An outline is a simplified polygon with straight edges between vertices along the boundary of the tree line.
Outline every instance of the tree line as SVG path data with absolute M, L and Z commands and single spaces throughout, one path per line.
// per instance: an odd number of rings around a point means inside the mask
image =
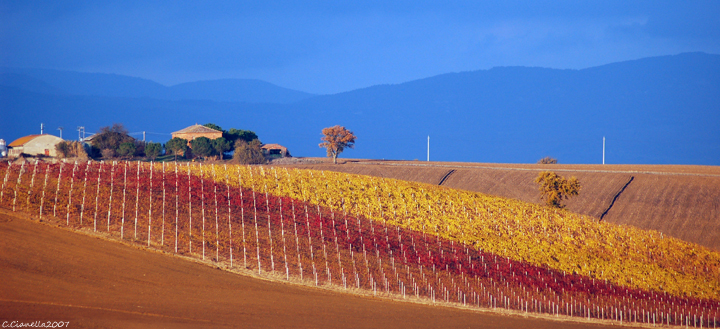
M 109 160 L 120 159 L 124 160 L 143 158 L 150 160 L 155 160 L 162 155 L 173 155 L 175 160 L 182 159 L 224 159 L 228 151 L 235 150 L 233 159 L 245 164 L 260 164 L 266 161 L 261 149 L 261 143 L 256 133 L 252 131 L 233 128 L 224 130 L 216 124 L 210 123 L 203 125 L 222 132 L 222 137 L 211 139 L 204 137 L 199 137 L 189 141 L 178 137 L 173 138 L 165 143 L 144 142 L 133 138 L 122 124 L 116 123 L 111 126 L 103 127 L 90 139 L 89 143 L 84 143 L 73 141 L 63 141 L 56 145 L 56 149 L 59 155 L 64 158 L 97 159 Z

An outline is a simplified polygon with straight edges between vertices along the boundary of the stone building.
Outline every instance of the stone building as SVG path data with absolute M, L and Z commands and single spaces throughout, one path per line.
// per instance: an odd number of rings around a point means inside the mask
M 187 140 L 188 142 L 196 138 L 201 137 L 206 137 L 212 140 L 222 137 L 222 131 L 217 130 L 204 126 L 197 124 L 172 133 L 172 138 L 181 138 Z
M 8 145 L 9 148 L 8 157 L 17 157 L 23 154 L 35 156 L 46 156 L 57 157 L 55 146 L 64 140 L 59 137 L 47 134 L 43 134 L 41 135 L 31 135 L 19 138 Z
M 265 144 L 261 146 L 261 147 L 263 154 L 271 158 L 278 157 L 289 157 L 291 156 L 287 148 L 281 145 L 277 144 Z

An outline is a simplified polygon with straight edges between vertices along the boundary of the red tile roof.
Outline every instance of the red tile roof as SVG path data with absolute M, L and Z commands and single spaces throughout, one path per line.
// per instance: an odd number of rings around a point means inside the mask
M 10 147 L 15 147 L 22 146 L 27 143 L 33 139 L 43 135 L 29 135 L 17 139 L 8 145 Z
M 284 146 L 277 144 L 265 144 L 261 146 L 261 148 L 266 149 L 282 149 L 280 150 L 286 149 Z
M 186 128 L 185 128 L 179 131 L 174 132 L 171 134 L 186 133 L 216 133 L 220 132 L 221 134 L 221 131 L 197 124 L 194 125 Z

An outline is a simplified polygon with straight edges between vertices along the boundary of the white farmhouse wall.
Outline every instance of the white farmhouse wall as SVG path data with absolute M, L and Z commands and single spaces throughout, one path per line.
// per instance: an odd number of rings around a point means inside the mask
M 34 138 L 23 145 L 21 152 L 26 154 L 33 155 L 48 155 L 54 157 L 58 156 L 54 145 L 56 145 L 64 140 L 56 136 L 46 134 Z

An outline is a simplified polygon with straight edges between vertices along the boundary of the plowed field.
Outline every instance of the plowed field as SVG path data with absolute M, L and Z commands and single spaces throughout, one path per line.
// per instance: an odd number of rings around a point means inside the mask
M 344 160 L 335 165 L 319 158 L 323 163 L 287 165 L 294 167 L 345 172 L 414 181 L 438 185 L 442 180 L 442 186 L 478 192 L 541 204 L 534 179 L 540 171 L 547 170 L 554 171 L 563 176 L 576 176 L 582 184 L 580 195 L 565 202 L 568 210 L 602 219 L 612 223 L 632 225 L 644 229 L 656 230 L 671 236 L 716 250 L 720 250 L 720 167 L 712 166 L 666 165 L 562 165 L 506 164 L 443 163 L 435 162 Z

